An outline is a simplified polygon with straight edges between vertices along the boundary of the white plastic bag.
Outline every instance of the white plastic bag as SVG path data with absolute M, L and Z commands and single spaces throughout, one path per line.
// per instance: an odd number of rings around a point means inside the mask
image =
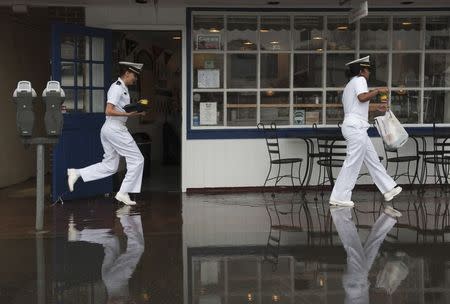
M 387 148 L 392 150 L 396 150 L 401 147 L 407 142 L 408 138 L 408 134 L 399 121 L 395 116 L 391 110 L 387 110 L 385 114 L 386 115 L 375 117 L 375 125 Z

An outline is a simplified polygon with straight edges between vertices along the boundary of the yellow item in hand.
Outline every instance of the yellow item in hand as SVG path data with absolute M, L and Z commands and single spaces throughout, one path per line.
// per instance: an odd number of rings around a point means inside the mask
M 146 106 L 150 103 L 149 102 L 147 99 L 141 99 L 137 102 L 139 103 Z
M 388 99 L 388 95 L 386 93 L 382 93 L 381 95 L 380 93 L 380 100 L 383 101 L 387 101 Z

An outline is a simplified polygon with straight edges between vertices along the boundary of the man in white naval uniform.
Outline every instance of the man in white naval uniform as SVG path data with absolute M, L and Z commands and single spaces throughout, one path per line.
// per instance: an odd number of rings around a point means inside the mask
M 80 169 L 68 169 L 68 179 L 69 191 L 73 191 L 75 182 L 81 177 L 84 182 L 87 182 L 104 178 L 116 173 L 119 165 L 120 156 L 125 157 L 127 166 L 127 172 L 120 189 L 115 198 L 119 201 L 127 205 L 134 205 L 137 203 L 129 198 L 129 193 L 140 193 L 141 189 L 143 171 L 144 163 L 144 159 L 136 143 L 129 132 L 126 126 L 126 122 L 129 117 L 146 114 L 143 112 L 133 112 L 127 113 L 123 108 L 130 103 L 130 96 L 127 86 L 135 84 L 142 68 L 143 64 L 127 62 L 119 62 L 120 66 L 120 76 L 117 81 L 112 84 L 107 94 L 106 119 L 100 134 L 102 145 L 105 153 L 102 162 Z
M 362 164 L 365 164 L 375 184 L 384 196 L 385 201 L 389 201 L 399 194 L 402 190 L 388 174 L 379 159 L 375 149 L 366 131 L 370 126 L 368 122 L 368 116 L 370 100 L 379 94 L 388 92 L 388 88 L 380 88 L 370 91 L 368 90 L 367 81 L 370 75 L 370 65 L 369 56 L 347 63 L 348 70 L 347 73 L 350 79 L 344 90 L 342 99 L 345 116 L 341 129 L 347 145 L 347 154 L 340 172 L 336 180 L 330 199 L 330 204 L 340 206 L 353 206 L 354 204 L 351 200 L 352 191 L 356 183 Z
M 373 226 L 371 231 L 363 247 L 361 242 L 355 225 L 352 219 L 351 214 L 352 208 L 348 207 L 339 207 L 331 206 L 330 211 L 335 226 L 344 248 L 347 254 L 347 264 L 346 271 L 343 275 L 342 280 L 346 295 L 345 300 L 345 304 L 369 304 L 369 285 L 368 275 L 379 249 L 387 234 L 392 228 L 402 214 L 390 206 L 386 207 L 383 214 L 381 214 Z

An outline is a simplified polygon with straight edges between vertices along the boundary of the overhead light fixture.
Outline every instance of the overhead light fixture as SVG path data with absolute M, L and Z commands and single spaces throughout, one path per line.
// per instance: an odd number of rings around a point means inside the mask
M 249 41 L 247 41 L 242 44 L 246 45 L 252 45 L 253 43 Z
M 320 37 L 316 36 L 318 37 L 314 37 L 311 39 L 316 40 L 321 40 L 324 38 Z
M 337 30 L 347 30 L 348 28 L 348 26 L 347 26 L 343 25 L 345 26 L 339 26 L 338 25 Z
M 279 44 L 279 42 L 277 41 L 271 41 L 270 44 Z
M 322 48 L 318 48 L 318 49 L 315 50 L 319 52 L 320 52 L 324 50 Z
M 179 36 L 175 36 L 171 38 L 174 40 L 181 40 L 181 37 Z
M 262 28 L 261 30 L 260 28 L 260 32 L 265 33 L 269 32 L 269 29 Z
M 403 25 L 407 26 L 412 25 L 412 22 L 406 21 L 407 22 L 402 22 L 402 26 Z
M 219 33 L 220 31 L 220 30 L 215 28 L 211 28 L 209 31 L 209 32 L 214 33 Z
M 14 4 L 13 3 L 12 8 L 13 13 L 18 14 L 24 14 L 28 13 L 28 6 L 25 4 Z

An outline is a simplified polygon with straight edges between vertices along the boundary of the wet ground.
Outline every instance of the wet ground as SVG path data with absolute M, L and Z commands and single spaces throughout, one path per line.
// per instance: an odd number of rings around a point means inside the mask
M 326 195 L 315 200 L 316 193 L 246 193 L 222 195 L 190 195 L 175 193 L 144 193 L 137 199 L 138 206 L 130 208 L 119 205 L 108 197 L 46 206 L 44 233 L 34 232 L 35 211 L 32 183 L 26 183 L 0 191 L 0 197 L 3 207 L 0 217 L 0 303 L 139 303 L 198 304 L 289 303 L 450 303 L 450 196 L 439 188 L 428 188 L 421 195 L 415 190 L 406 190 L 390 204 L 384 203 L 379 192 L 358 190 L 354 194 L 355 208 L 329 209 Z M 403 214 L 398 220 L 383 213 L 387 205 L 392 205 Z

